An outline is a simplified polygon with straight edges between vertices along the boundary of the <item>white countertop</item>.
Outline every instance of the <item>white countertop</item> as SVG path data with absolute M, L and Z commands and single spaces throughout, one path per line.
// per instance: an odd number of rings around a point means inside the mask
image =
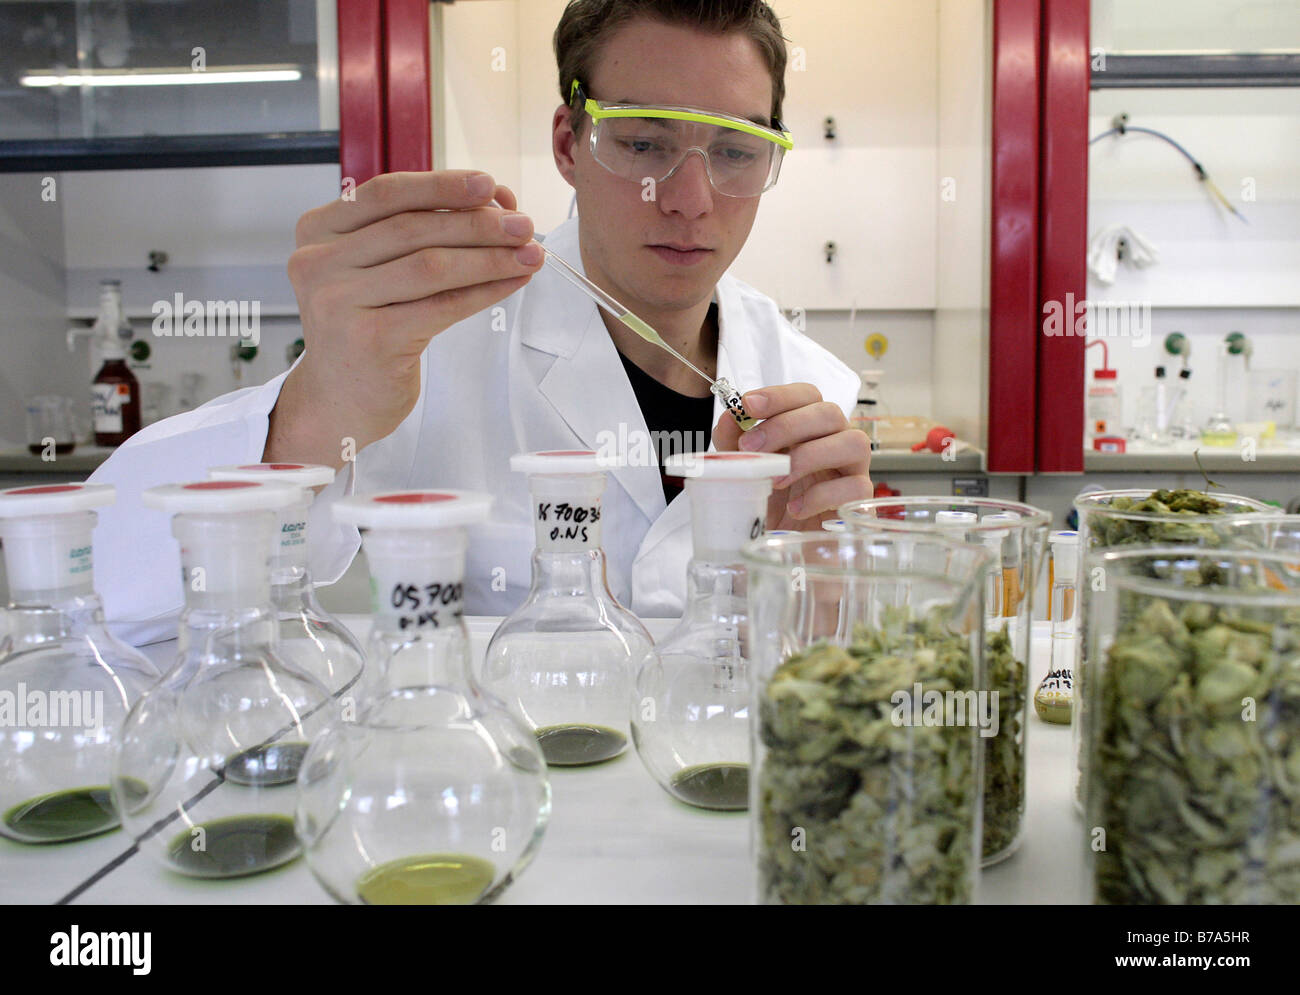
M 615 760 L 595 767 L 551 770 L 554 811 L 536 859 L 498 901 L 502 904 L 729 904 L 752 902 L 754 872 L 750 857 L 747 813 L 710 813 L 678 803 L 653 781 L 632 749 Z M 51 903 L 78 889 L 76 904 L 330 904 L 302 859 L 272 872 L 234 880 L 204 881 L 165 871 L 147 855 L 132 852 L 128 838 L 119 831 L 84 841 L 48 846 L 24 846 L 0 837 L 0 900 L 9 903 Z M 982 904 L 1081 903 L 1087 901 L 1082 825 L 1069 802 L 1070 729 L 1041 722 L 1031 708 L 1028 729 L 1028 812 L 1025 837 L 1016 855 L 982 873 L 977 899 Z M 481 655 L 498 619 L 469 619 L 474 652 Z M 1046 624 L 1036 624 L 1032 687 L 1045 671 Z M 144 649 L 157 663 L 169 664 L 175 643 L 159 643 Z M 342 618 L 363 639 L 369 623 L 363 615 Z M 647 620 L 656 638 L 671 626 L 671 620 Z

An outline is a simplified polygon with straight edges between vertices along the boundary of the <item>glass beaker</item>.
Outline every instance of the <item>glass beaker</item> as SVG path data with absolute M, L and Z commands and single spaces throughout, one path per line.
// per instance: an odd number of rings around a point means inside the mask
M 478 687 L 471 677 L 468 633 L 462 617 L 467 526 L 487 520 L 491 496 L 461 491 L 408 491 L 347 498 L 332 506 L 337 521 L 361 528 L 372 579 L 374 622 L 368 646 L 374 693 L 363 698 L 355 717 L 343 715 L 310 746 L 299 782 L 297 825 L 313 875 L 337 901 L 354 904 L 467 904 L 492 901 L 532 861 L 550 813 L 550 791 L 541 751 L 531 730 L 505 704 Z
M 1296 425 L 1297 370 L 1251 370 L 1249 374 L 1249 398 L 1247 408 L 1247 420 L 1251 422 L 1273 422 L 1278 429 L 1288 429 Z
M 985 614 L 984 664 L 991 690 L 996 691 L 1000 715 L 997 735 L 981 739 L 984 752 L 983 862 L 986 867 L 1013 854 L 1023 835 L 1027 777 L 1026 760 L 1029 699 L 1033 689 L 1029 685 L 1033 598 L 1042 565 L 1050 514 L 1023 503 L 986 498 L 920 497 L 875 498 L 843 506 L 839 512 L 851 529 L 861 532 L 931 533 L 983 545 L 993 560 L 984 600 Z
M 333 695 L 360 694 L 365 655 L 358 641 L 342 622 L 323 608 L 317 599 L 308 567 L 308 520 L 314 487 L 330 485 L 336 475 L 332 467 L 292 463 L 262 463 L 209 468 L 209 476 L 215 480 L 274 481 L 299 487 L 300 499 L 280 511 L 272 543 L 271 564 L 271 596 L 279 621 L 279 653 L 285 658 L 316 676 Z
M 278 654 L 278 620 L 270 598 L 269 561 L 277 513 L 300 499 L 299 488 L 274 482 L 206 481 L 149 488 L 141 494 L 145 506 L 174 514 L 172 530 L 180 544 L 185 605 L 180 617 L 177 660 L 158 683 L 141 697 L 126 718 L 114 764 L 113 791 L 125 826 L 139 847 L 171 870 L 199 878 L 227 878 L 262 872 L 294 860 L 302 850 L 293 828 L 294 783 L 309 742 L 330 717 L 331 696 L 319 679 Z
M 687 592 L 683 617 L 638 672 L 632 703 L 631 726 L 636 750 L 651 775 L 675 799 L 700 808 L 724 811 L 745 810 L 749 797 L 750 643 L 747 613 L 747 579 L 740 552 L 744 543 L 763 534 L 772 480 L 790 473 L 790 457 L 784 454 L 715 452 L 671 456 L 662 464 L 665 474 L 685 477 L 685 489 L 691 508 L 693 555 L 687 567 Z
M 1091 841 L 1093 901 L 1099 904 L 1300 904 L 1300 878 L 1295 870 L 1300 838 L 1294 800 L 1300 775 L 1300 556 L 1296 549 L 1262 550 L 1166 546 L 1100 550 L 1088 558 L 1087 571 L 1103 580 L 1090 599 L 1088 624 L 1093 652 L 1088 680 L 1087 819 Z
M 145 656 L 113 637 L 104 625 L 101 602 L 93 588 L 92 535 L 97 516 L 92 509 L 113 503 L 115 492 L 110 485 L 78 483 L 12 488 L 0 492 L 0 533 L 11 594 L 0 644 L 0 834 L 22 843 L 57 843 L 95 835 L 118 827 L 120 820 L 110 789 L 113 751 L 124 715 L 159 674 Z
M 26 403 L 27 433 L 27 447 L 29 452 L 48 460 L 73 453 L 76 441 L 76 425 L 72 399 L 56 395 L 40 395 L 30 398 Z
M 1268 539 L 1257 516 L 1273 513 L 1278 509 L 1246 496 L 1179 490 L 1126 489 L 1094 492 L 1079 496 L 1074 503 L 1078 521 L 1079 549 L 1076 589 L 1079 603 L 1079 619 L 1087 622 L 1093 583 L 1083 570 L 1087 556 L 1099 550 L 1124 546 L 1184 544 L 1216 548 L 1239 544 L 1260 549 Z M 1083 790 L 1087 757 L 1082 748 L 1087 739 L 1089 698 L 1086 685 L 1092 654 L 1089 647 L 1090 631 L 1085 623 L 1076 639 L 1078 653 L 1073 673 L 1072 751 L 1075 761 L 1072 776 L 1076 810 L 1083 812 Z
M 483 686 L 520 713 L 536 733 L 548 765 L 579 766 L 603 762 L 623 753 L 629 737 L 628 706 L 636 674 L 653 649 L 653 641 L 642 624 L 609 590 L 601 538 L 601 503 L 606 481 L 604 466 L 594 451 L 553 451 L 514 455 L 511 469 L 528 474 L 535 524 L 531 585 L 526 600 L 499 625 L 487 648 L 481 678 Z
M 928 534 L 808 534 L 760 538 L 746 545 L 754 701 L 751 821 L 760 902 L 782 904 L 969 904 L 979 869 L 982 733 L 997 733 L 998 709 L 985 684 L 982 653 L 984 584 L 992 560 L 983 548 Z

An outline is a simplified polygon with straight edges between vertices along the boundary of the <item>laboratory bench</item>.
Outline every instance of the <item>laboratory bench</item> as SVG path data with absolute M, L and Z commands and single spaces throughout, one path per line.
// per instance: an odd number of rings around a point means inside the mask
M 85 479 L 115 452 L 115 447 L 86 446 L 78 444 L 71 453 L 46 461 L 38 455 L 33 455 L 26 447 L 0 450 L 0 476 L 15 475 L 25 477 L 38 474 L 76 475 L 76 479 Z
M 623 755 L 600 766 L 551 770 L 552 816 L 535 860 L 498 900 L 502 904 L 733 904 L 753 901 L 754 868 L 750 853 L 748 813 L 709 813 L 674 801 L 647 773 L 631 746 Z M 264 874 L 229 880 L 199 880 L 164 870 L 146 854 L 134 852 L 123 832 L 117 831 L 80 842 L 28 847 L 0 837 L 0 897 L 5 903 L 146 904 L 329 904 L 331 900 L 302 859 Z M 1015 855 L 982 873 L 976 900 L 982 904 L 1068 904 L 1088 901 L 1082 823 L 1070 803 L 1070 728 L 1041 722 L 1029 706 L 1027 814 L 1024 841 Z M 1035 623 L 1031 689 L 1046 672 L 1048 627 Z M 479 617 L 468 619 L 473 651 L 480 659 L 499 619 Z M 142 648 L 164 669 L 175 652 L 174 640 Z M 343 616 L 343 620 L 363 641 L 369 627 L 368 616 Z M 646 624 L 656 639 L 668 632 L 675 620 L 651 619 Z

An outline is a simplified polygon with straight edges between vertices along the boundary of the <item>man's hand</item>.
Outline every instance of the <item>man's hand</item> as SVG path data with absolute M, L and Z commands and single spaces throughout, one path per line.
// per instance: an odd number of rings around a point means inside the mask
M 817 529 L 822 522 L 836 517 L 836 509 L 847 502 L 868 498 L 873 494 L 869 477 L 870 443 L 866 433 L 852 429 L 839 406 L 823 400 L 817 388 L 807 382 L 760 388 L 742 396 L 744 407 L 751 416 L 762 420 L 760 425 L 744 434 L 729 413 L 724 412 L 712 436 L 717 449 L 789 453 L 791 457 L 791 473 L 775 481 L 768 507 L 767 529 Z
M 298 300 L 307 352 L 286 381 L 273 413 L 264 459 L 311 460 L 339 467 L 341 438 L 352 437 L 356 451 L 392 432 L 411 411 L 419 397 L 419 358 L 432 337 L 457 322 L 501 300 L 525 285 L 544 262 L 540 246 L 528 244 L 534 232 L 530 218 L 515 212 L 516 197 L 485 174 L 469 170 L 382 174 L 356 188 L 354 200 L 339 199 L 303 214 L 296 227 L 297 248 L 288 261 L 288 273 Z

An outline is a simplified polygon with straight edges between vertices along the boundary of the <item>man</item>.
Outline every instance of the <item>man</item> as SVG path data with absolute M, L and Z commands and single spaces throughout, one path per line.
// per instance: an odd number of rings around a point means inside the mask
M 413 487 L 458 487 L 494 493 L 494 524 L 472 531 L 466 578 L 466 611 L 502 615 L 519 603 L 528 586 L 533 533 L 526 482 L 509 471 L 508 458 L 518 450 L 615 448 L 660 432 L 687 440 L 710 430 L 716 448 L 789 452 L 793 471 L 778 484 L 769 507 L 768 528 L 815 528 L 843 502 L 869 496 L 867 438 L 846 422 L 859 382 L 850 369 L 787 324 L 772 301 L 724 274 L 750 233 L 761 195 L 779 171 L 785 51 L 777 20 L 763 0 L 573 0 L 554 34 L 563 100 L 552 121 L 556 167 L 577 192 L 578 216 L 544 238 L 547 245 L 645 320 L 697 366 L 746 390 L 744 406 L 762 424 L 744 436 L 696 374 L 604 313 L 548 267 L 512 192 L 474 171 L 382 175 L 300 219 L 289 273 L 299 301 L 307 349 L 292 370 L 261 387 L 238 391 L 140 432 L 92 478 L 117 484 L 120 498 L 97 534 L 106 611 L 126 637 L 141 642 L 173 635 L 179 561 L 162 515 L 142 509 L 138 491 L 155 483 L 202 478 L 208 465 L 285 460 L 331 464 L 341 473 L 312 505 L 312 574 L 330 583 L 343 573 L 359 545 L 358 534 L 329 520 L 330 503 L 344 494 Z M 680 613 L 689 545 L 689 510 L 654 466 L 635 459 L 611 473 L 602 511 L 609 581 L 616 596 L 643 617 Z

